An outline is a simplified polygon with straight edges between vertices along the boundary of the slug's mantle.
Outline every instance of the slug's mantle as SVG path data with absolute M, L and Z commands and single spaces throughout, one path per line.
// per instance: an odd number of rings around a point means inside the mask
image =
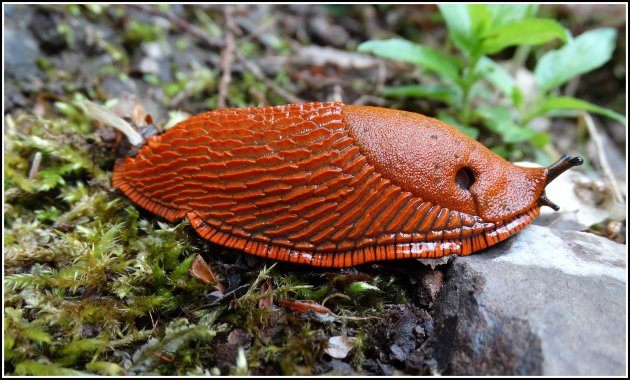
M 381 108 L 352 106 L 335 103 L 305 103 L 277 107 L 225 109 L 200 114 L 178 124 L 162 134 L 150 137 L 134 156 L 119 160 L 114 167 L 113 184 L 140 206 L 172 222 L 186 218 L 203 238 L 218 244 L 243 250 L 248 253 L 274 259 L 328 267 L 345 267 L 378 260 L 437 257 L 450 254 L 466 255 L 502 241 L 527 225 L 537 216 L 542 205 L 558 208 L 543 194 L 546 184 L 568 168 L 582 163 L 581 158 L 563 158 L 549 168 L 526 168 L 513 165 L 447 124 L 418 114 Z

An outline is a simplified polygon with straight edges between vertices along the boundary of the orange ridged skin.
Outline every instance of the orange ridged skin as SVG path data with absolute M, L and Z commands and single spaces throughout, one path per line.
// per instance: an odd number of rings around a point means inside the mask
M 172 222 L 186 218 L 205 240 L 263 257 L 326 267 L 346 267 L 379 260 L 438 257 L 450 254 L 467 255 L 503 240 L 529 224 L 539 213 L 539 200 L 544 190 L 547 169 L 518 167 L 499 157 L 480 144 L 440 121 L 417 114 L 383 108 L 351 106 L 338 103 L 306 103 L 278 107 L 226 109 L 201 114 L 182 122 L 160 135 L 149 138 L 136 155 L 117 162 L 114 169 L 113 185 L 142 207 Z M 456 177 L 465 166 L 472 173 L 474 180 L 468 189 L 457 185 Z

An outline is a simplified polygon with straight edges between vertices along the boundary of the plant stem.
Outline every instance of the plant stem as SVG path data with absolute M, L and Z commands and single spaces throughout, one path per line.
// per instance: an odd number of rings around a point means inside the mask
M 535 118 L 541 115 L 542 113 L 541 111 L 543 106 L 547 99 L 547 94 L 539 94 L 537 98 L 533 104 L 526 110 L 519 112 L 522 116 L 521 119 L 521 125 L 526 126 Z
M 470 127 L 471 117 L 471 102 L 470 91 L 474 83 L 476 77 L 475 72 L 476 66 L 479 62 L 480 56 L 474 56 L 469 66 L 469 70 L 466 71 L 464 75 L 462 88 L 463 94 L 463 103 L 462 110 L 460 114 L 460 119 L 463 124 Z

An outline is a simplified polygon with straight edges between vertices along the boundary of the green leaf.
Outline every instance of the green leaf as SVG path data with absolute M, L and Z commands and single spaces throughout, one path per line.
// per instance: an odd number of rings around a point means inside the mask
M 51 206 L 44 209 L 35 210 L 35 214 L 38 220 L 45 222 L 48 221 L 53 222 L 57 220 L 60 216 L 61 215 L 61 211 L 54 206 Z
M 505 121 L 500 121 L 495 124 L 493 124 L 490 120 L 486 125 L 490 130 L 500 135 L 502 139 L 505 143 L 516 143 L 524 141 L 528 141 L 536 132 L 528 128 L 522 128 L 517 125 L 510 120 L 503 120 Z
M 163 287 L 166 283 L 166 276 L 163 269 L 158 265 L 153 265 L 151 269 L 152 269 L 153 278 L 153 282 L 156 287 Z
M 563 42 L 567 41 L 566 31 L 560 24 L 553 20 L 529 18 L 517 21 L 494 28 L 487 34 L 483 38 L 481 49 L 484 54 L 494 54 L 510 46 L 519 45 L 536 45 L 541 44 L 556 38 L 560 38 Z
M 547 100 L 537 114 L 542 114 L 552 110 L 563 109 L 568 109 L 583 110 L 603 115 L 615 120 L 625 125 L 627 122 L 625 116 L 613 111 L 596 105 L 583 100 L 571 97 L 554 97 Z
M 28 193 L 32 193 L 36 191 L 35 190 L 34 182 L 21 172 L 16 170 L 8 165 L 9 164 L 5 161 L 4 169 L 6 178 L 11 180 L 22 190 Z
M 438 100 L 450 105 L 455 105 L 461 103 L 461 94 L 452 86 L 430 85 L 410 85 L 406 86 L 386 87 L 383 91 L 383 96 L 404 96 L 422 98 L 428 98 Z
M 177 268 L 174 269 L 169 276 L 168 276 L 171 283 L 175 283 L 176 282 L 180 279 L 187 274 L 192 265 L 193 260 L 195 259 L 196 255 L 191 255 L 180 263 Z
M 56 363 L 65 366 L 69 366 L 75 364 L 81 356 L 92 354 L 95 351 L 100 351 L 107 348 L 107 343 L 102 339 L 93 338 L 89 339 L 77 339 L 72 341 L 67 344 L 58 352 L 60 357 L 56 358 Z
M 551 138 L 549 134 L 545 132 L 540 131 L 538 132 L 537 132 L 531 136 L 530 141 L 538 148 L 542 148 L 549 144 L 551 140 Z
M 482 36 L 486 34 L 491 27 L 492 15 L 488 10 L 487 5 L 483 4 L 468 4 L 468 10 L 471 22 L 471 28 L 472 36 L 475 42 L 475 47 L 476 47 Z
M 437 119 L 438 119 L 458 129 L 470 137 L 476 139 L 479 135 L 479 130 L 476 128 L 468 126 L 462 124 L 456 119 L 452 116 L 448 114 L 442 112 L 437 115 Z
M 509 73 L 493 60 L 484 56 L 479 61 L 477 65 L 477 70 L 483 73 L 483 76 L 508 97 L 512 100 L 513 104 L 517 106 L 521 104 L 523 97 L 520 90 Z
M 501 136 L 502 140 L 506 143 L 516 143 L 524 141 L 529 141 L 537 145 L 547 143 L 548 139 L 543 136 L 544 132 L 538 132 L 528 127 L 520 126 L 513 122 L 509 110 L 503 107 L 496 106 L 492 107 L 482 107 L 477 110 L 477 115 L 485 121 L 484 125 L 493 132 Z
M 509 110 L 505 108 L 497 106 L 493 106 L 491 107 L 479 107 L 476 111 L 477 115 L 486 121 L 487 121 L 491 130 L 498 133 L 498 129 L 495 127 L 503 120 L 513 120 Z
M 117 364 L 103 361 L 94 361 L 96 362 L 87 363 L 85 367 L 88 370 L 92 372 L 96 372 L 101 375 L 108 376 L 123 376 L 127 374 L 125 370 Z
M 485 34 L 491 23 L 491 15 L 485 4 L 472 4 L 468 5 L 462 4 L 440 4 L 438 7 L 447 25 L 449 35 L 457 47 L 465 53 L 469 58 L 473 59 L 481 55 L 479 48 L 481 36 Z
M 497 5 L 493 4 L 486 6 L 491 16 L 491 25 L 495 28 L 512 22 L 521 20 L 528 17 L 532 17 L 537 13 L 539 6 L 534 4 L 499 4 Z
M 506 145 L 498 145 L 500 146 L 495 146 L 491 148 L 491 151 L 504 158 L 508 158 L 510 156 L 510 152 L 513 150 L 509 149 Z
M 542 92 L 555 88 L 563 84 L 573 77 L 590 71 L 601 66 L 608 61 L 609 61 L 615 48 L 616 34 L 616 30 L 612 28 L 600 28 L 582 34 L 559 49 L 548 52 L 541 57 L 535 69 L 535 76 L 538 84 Z
M 441 74 L 450 79 L 455 80 L 459 79 L 459 61 L 454 57 L 435 49 L 431 48 L 402 39 L 389 39 L 391 40 L 373 41 L 367 41 L 358 46 L 358 50 L 364 52 L 369 52 L 382 57 L 410 63 L 418 65 Z
M 379 288 L 366 282 L 362 281 L 355 281 L 348 285 L 345 290 L 345 294 L 353 298 L 358 298 L 363 294 L 369 292 L 380 292 Z
M 450 37 L 458 48 L 464 52 L 471 57 L 474 44 L 474 39 L 472 31 L 473 27 L 467 5 L 463 4 L 440 4 L 438 7 L 446 23 Z
M 33 360 L 27 360 L 17 364 L 15 368 L 15 374 L 21 376 L 27 375 L 38 376 L 85 376 L 89 375 L 88 373 L 61 367 L 54 363 L 48 363 L 44 364 Z

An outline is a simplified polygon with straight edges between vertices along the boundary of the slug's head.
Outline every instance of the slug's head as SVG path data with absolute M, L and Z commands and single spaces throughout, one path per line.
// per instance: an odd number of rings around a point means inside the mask
M 440 121 L 419 114 L 373 107 L 343 106 L 347 126 L 369 162 L 376 167 L 383 176 L 402 188 L 425 201 L 482 218 L 485 222 L 504 222 L 529 210 L 545 205 L 558 209 L 544 194 L 544 187 L 565 170 L 582 163 L 582 158 L 565 156 L 550 168 L 530 168 L 514 165 L 454 128 Z
M 473 214 L 481 217 L 484 221 L 493 222 L 505 221 L 522 214 L 531 209 L 546 206 L 558 211 L 559 207 L 550 200 L 545 193 L 545 187 L 561 174 L 572 167 L 580 165 L 584 162 L 581 157 L 571 157 L 564 155 L 555 163 L 547 168 L 531 168 L 515 165 L 505 160 L 488 150 L 479 148 L 479 145 L 471 150 L 472 154 L 461 160 L 447 163 L 445 167 L 452 177 L 451 194 L 449 201 L 451 205 L 455 205 L 476 210 Z

